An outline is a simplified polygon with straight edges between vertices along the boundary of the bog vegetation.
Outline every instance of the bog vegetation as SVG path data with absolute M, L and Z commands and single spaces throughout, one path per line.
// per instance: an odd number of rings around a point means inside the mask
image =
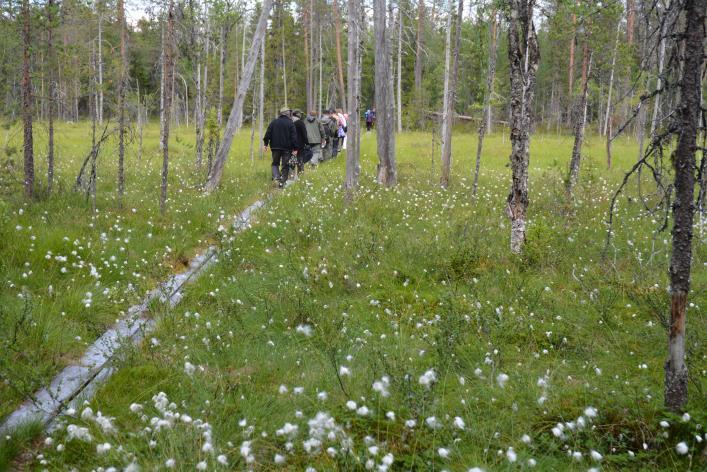
M 702 470 L 707 463 L 704 312 L 707 301 L 707 237 L 704 85 L 706 0 L 576 2 L 520 0 L 496 1 L 168 1 L 152 4 L 27 0 L 0 5 L 2 124 L 0 136 L 0 421 L 42 396 L 38 394 L 164 280 L 189 268 L 196 256 L 215 246 L 217 262 L 185 287 L 175 304 L 152 299 L 144 315 L 156 322 L 139 343 L 124 342 L 105 370 L 106 378 L 50 413 L 51 424 L 32 421 L 0 430 L 0 469 L 63 470 L 481 470 Z M 284 107 L 318 118 L 339 107 L 346 140 L 323 137 L 327 152 L 338 145 L 339 154 L 297 175 L 281 190 L 271 182 L 271 151 L 261 149 L 266 126 Z M 233 223 L 245 206 L 264 202 L 245 228 Z

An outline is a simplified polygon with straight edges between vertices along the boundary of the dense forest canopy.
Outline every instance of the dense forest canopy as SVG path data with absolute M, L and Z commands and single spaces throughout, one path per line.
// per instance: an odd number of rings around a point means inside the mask
M 551 128 L 570 127 L 573 96 L 581 86 L 583 45 L 593 52 L 588 102 L 588 120 L 603 134 L 606 130 L 607 116 L 614 126 L 626 118 L 641 95 L 655 86 L 656 74 L 651 64 L 659 61 L 654 32 L 661 6 L 629 1 L 629 12 L 623 1 L 581 2 L 559 0 L 541 2 L 535 18 L 542 58 L 537 76 L 536 126 Z M 41 118 L 47 117 L 49 71 L 56 71 L 58 116 L 68 121 L 88 117 L 92 54 L 96 54 L 101 27 L 104 105 L 106 117 L 115 116 L 120 36 L 115 1 L 86 2 L 69 0 L 51 3 L 30 1 L 32 45 L 31 71 L 36 113 Z M 344 52 L 347 47 L 346 3 L 316 0 L 286 1 L 275 1 L 265 41 L 265 116 L 273 116 L 283 104 L 305 110 L 308 98 L 318 109 L 345 104 L 338 75 L 337 38 Z M 223 112 L 227 117 L 261 6 L 257 1 L 176 1 L 176 67 L 174 83 L 174 120 L 183 123 L 192 118 L 199 88 L 196 64 L 209 67 L 205 87 L 208 106 L 217 107 L 223 87 Z M 397 69 L 397 53 L 401 54 L 400 80 L 403 124 L 406 129 L 423 126 L 426 112 L 441 111 L 443 88 L 446 9 L 444 1 L 392 2 L 393 64 Z M 464 10 L 459 57 L 459 85 L 454 107 L 457 114 L 479 118 L 483 107 L 490 36 L 492 28 L 498 37 L 498 57 L 508 54 L 504 2 L 473 2 Z M 161 36 L 164 30 L 166 4 L 128 2 L 129 99 L 134 111 L 139 99 L 152 117 L 159 114 Z M 3 2 L 0 30 L 3 39 L 0 81 L 4 117 L 17 118 L 20 102 L 20 2 Z M 374 106 L 372 5 L 364 3 L 365 19 L 362 28 L 361 102 L 364 110 Z M 491 100 L 493 121 L 508 121 L 509 91 L 507 61 L 499 61 Z M 47 57 L 47 27 L 54 26 L 56 57 Z M 244 104 L 246 122 L 250 119 L 257 87 L 252 86 Z M 421 51 L 421 83 L 416 91 L 415 76 L 418 44 Z M 606 115 L 608 87 L 614 88 L 615 110 Z M 49 9 L 55 10 L 49 25 Z

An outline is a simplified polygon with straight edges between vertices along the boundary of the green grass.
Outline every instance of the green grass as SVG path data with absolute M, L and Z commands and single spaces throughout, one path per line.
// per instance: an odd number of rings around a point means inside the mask
M 117 156 L 115 139 L 107 142 L 98 158 L 97 213 L 93 215 L 85 193 L 71 191 L 79 168 L 90 147 L 90 126 L 86 123 L 60 125 L 56 131 L 57 153 L 55 194 L 46 196 L 44 149 L 38 144 L 36 148 L 38 199 L 30 204 L 24 201 L 20 186 L 21 174 L 3 174 L 4 194 L 0 204 L 0 274 L 0 344 L 4 352 L 0 359 L 0 418 L 12 411 L 21 401 L 77 356 L 118 318 L 124 310 L 172 272 L 182 270 L 190 257 L 212 239 L 222 217 L 226 220 L 263 192 L 267 185 L 266 166 L 260 161 L 255 167 L 250 164 L 248 137 L 243 133 L 235 143 L 222 190 L 205 197 L 200 189 L 206 170 L 198 171 L 194 163 L 193 129 L 176 128 L 172 139 L 168 210 L 162 216 L 159 211 L 161 155 L 157 148 L 159 129 L 157 123 L 146 128 L 142 161 L 137 159 L 137 140 L 130 145 L 126 159 L 126 193 L 123 211 L 118 209 L 116 188 Z M 19 150 L 21 135 L 15 127 L 3 131 L 9 146 Z M 36 143 L 45 142 L 42 126 L 37 126 Z M 13 155 L 15 167 L 21 169 L 20 155 Z M 92 293 L 90 306 L 86 308 L 87 293 Z
M 432 164 L 429 134 L 406 133 L 398 137 L 399 186 L 391 190 L 375 185 L 375 134 L 364 134 L 361 188 L 352 202 L 345 205 L 342 189 L 343 158 L 324 164 L 268 203 L 251 229 L 234 238 L 222 233 L 220 263 L 190 287 L 177 308 L 155 307 L 160 322 L 147 343 L 126 353 L 119 370 L 87 405 L 93 412 L 66 417 L 64 423 L 87 427 L 93 439 L 90 443 L 68 437 L 65 428 L 52 435 L 52 446 L 36 448 L 34 468 L 54 470 L 124 467 L 134 462 L 144 470 L 161 469 L 170 458 L 178 470 L 192 470 L 202 460 L 215 470 L 222 453 L 231 468 L 263 470 L 363 470 L 370 459 L 377 468 L 392 453 L 392 470 L 525 470 L 532 458 L 538 470 L 636 469 L 649 470 L 698 470 L 704 466 L 704 443 L 695 439 L 707 419 L 703 381 L 705 374 L 704 318 L 699 314 L 707 302 L 704 239 L 696 238 L 688 329 L 690 384 L 689 420 L 667 414 L 662 407 L 663 362 L 665 358 L 669 243 L 669 233 L 653 233 L 658 225 L 637 200 L 620 199 L 614 240 L 604 257 L 607 201 L 635 155 L 635 145 L 625 140 L 615 145 L 615 169 L 605 170 L 602 139 L 590 136 L 576 200 L 567 201 L 562 183 L 573 141 L 565 136 L 535 136 L 531 144 L 531 200 L 528 242 L 522 257 L 508 253 L 510 225 L 503 213 L 509 180 L 507 138 L 497 133 L 487 138 L 478 197 L 472 200 L 470 186 L 476 137 L 456 133 L 452 184 L 448 190 L 438 188 L 438 148 Z M 104 432 L 94 417 L 112 417 L 113 432 Z M 248 167 L 231 166 L 231 178 L 245 179 Z M 689 455 L 678 455 L 674 447 L 683 440 L 689 447 Z M 268 162 L 255 162 L 264 184 Z M 419 380 L 431 369 L 436 379 L 426 386 Z M 551 432 L 560 422 L 565 429 L 562 440 Z M 284 424 L 298 425 L 297 433 L 285 434 Z M 604 456 L 600 464 L 589 457 L 592 449 Z M 111 450 L 98 454 L 97 444 L 110 443 Z M 329 423 L 314 420 L 319 412 L 326 412 Z M 453 425 L 457 416 L 465 422 L 464 430 Z M 368 410 L 350 410 L 349 400 Z M 509 447 L 516 453 L 516 462 L 508 461 Z M 285 465 L 275 464 L 276 453 L 285 458 Z M 582 452 L 581 461 L 571 458 L 571 452 Z M 321 425 L 332 437 L 316 433 Z M 425 423 L 433 416 L 438 428 Z

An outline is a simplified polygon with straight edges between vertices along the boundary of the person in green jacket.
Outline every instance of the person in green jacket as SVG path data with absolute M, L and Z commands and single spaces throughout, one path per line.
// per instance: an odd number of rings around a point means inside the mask
M 338 132 L 338 120 L 333 109 L 324 112 L 321 122 L 324 128 L 326 137 L 326 144 L 322 150 L 322 160 L 327 161 L 333 157 L 333 144 Z
M 321 121 L 318 119 L 316 111 L 310 111 L 304 122 L 305 125 L 308 144 L 312 153 L 311 161 L 309 161 L 310 165 L 315 166 L 322 161 L 322 149 L 326 144 L 326 131 Z

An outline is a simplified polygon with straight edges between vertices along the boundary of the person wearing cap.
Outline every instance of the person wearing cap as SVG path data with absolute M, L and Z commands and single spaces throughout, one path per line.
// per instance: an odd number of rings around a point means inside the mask
M 321 121 L 317 118 L 317 111 L 311 110 L 305 120 L 305 124 L 307 135 L 307 142 L 312 153 L 311 160 L 308 160 L 312 166 L 316 166 L 322 159 L 322 150 L 326 145 L 326 141 L 327 137 L 325 129 Z M 307 162 L 306 156 L 304 161 Z
M 292 113 L 297 136 L 297 160 L 298 172 L 303 172 L 305 162 L 311 159 L 311 153 L 309 151 L 306 126 L 303 120 L 303 114 L 299 109 L 295 109 Z
M 270 123 L 263 139 L 264 149 L 266 153 L 269 147 L 272 153 L 272 161 L 271 165 L 272 179 L 279 182 L 281 188 L 287 180 L 289 175 L 290 161 L 293 154 L 297 155 L 297 135 L 294 123 L 290 117 L 290 108 L 283 107 L 279 112 L 279 116 Z

